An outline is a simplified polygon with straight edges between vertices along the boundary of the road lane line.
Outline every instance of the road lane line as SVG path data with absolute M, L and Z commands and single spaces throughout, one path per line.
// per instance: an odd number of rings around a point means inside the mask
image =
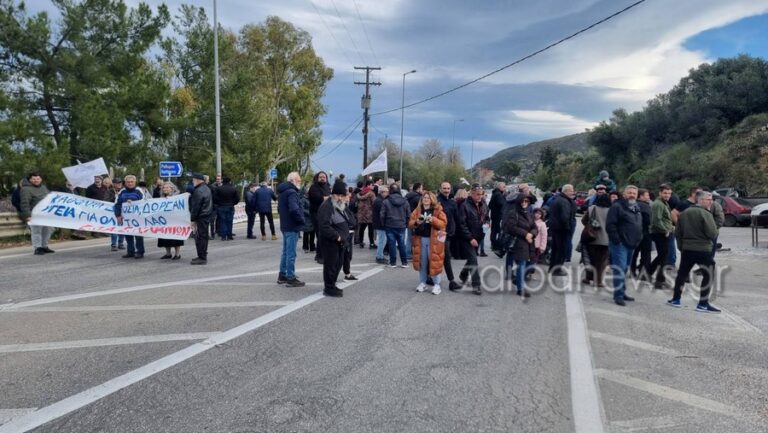
M 0 409 L 0 425 L 7 423 L 13 419 L 18 417 L 35 411 L 38 408 L 20 408 L 16 409 Z
M 704 410 L 732 417 L 743 417 L 742 411 L 735 407 L 728 405 L 709 399 L 668 387 L 613 371 L 602 369 L 596 370 L 597 376 L 603 379 L 638 390 L 646 392 L 663 398 L 681 403 Z
M 587 334 L 588 330 L 584 310 L 579 293 L 567 293 L 565 297 L 565 302 L 567 322 L 571 390 L 572 396 L 572 407 L 575 433 L 604 433 L 604 413 L 596 379 L 594 375 L 593 361 L 589 339 Z
M 159 342 L 179 341 L 204 340 L 214 336 L 218 333 L 212 332 L 205 332 L 201 333 L 173 334 L 109 338 L 100 339 L 80 340 L 53 342 L 0 345 L 0 353 L 11 353 L 68 349 L 97 347 L 141 344 Z
M 63 249 L 55 249 L 56 253 L 63 253 L 71 251 L 74 251 L 99 247 L 105 248 L 105 251 L 109 251 L 109 244 L 99 243 L 97 244 L 80 246 Z M 27 257 L 33 256 L 33 247 L 29 246 L 31 252 L 25 253 L 4 255 L 0 255 L 0 260 L 12 258 Z M 48 246 L 56 247 L 52 244 Z
M 261 327 L 317 301 L 325 297 L 321 292 L 309 296 L 236 327 L 157 360 L 130 372 L 30 413 L 16 418 L 8 423 L 0 426 L 0 433 L 22 433 L 36 428 L 60 417 L 66 415 L 129 386 L 165 370 L 221 344 L 225 343 Z M 384 268 L 378 267 L 366 271 L 360 274 L 357 281 L 351 281 L 339 284 L 340 288 L 345 288 L 381 272 Z
M 135 311 L 158 310 L 189 309 L 237 308 L 260 307 L 285 306 L 290 304 L 295 301 L 256 301 L 254 302 L 231 302 L 209 303 L 181 304 L 160 304 L 138 305 L 118 305 L 90 306 L 32 307 L 9 309 L 0 312 L 0 314 L 7 313 L 28 313 L 51 312 L 89 312 L 112 311 Z
M 654 352 L 671 356 L 682 356 L 682 354 L 674 350 L 663 347 L 634 340 L 594 331 L 590 331 L 590 337 L 598 339 L 643 350 Z
M 760 335 L 762 334 L 762 330 L 739 316 L 727 310 L 720 305 L 717 306 L 721 309 L 721 314 L 720 316 L 729 321 L 737 327 L 745 332 L 749 332 L 754 333 Z
M 627 433 L 652 430 L 653 431 L 683 426 L 690 425 L 696 421 L 700 421 L 697 417 L 693 416 L 684 417 L 678 414 L 673 416 L 650 417 L 644 418 L 638 418 L 630 420 L 616 421 L 610 422 L 611 431 L 615 433 Z

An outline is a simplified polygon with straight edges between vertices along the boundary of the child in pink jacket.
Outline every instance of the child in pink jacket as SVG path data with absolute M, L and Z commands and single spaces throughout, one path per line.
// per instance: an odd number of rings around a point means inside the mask
M 534 219 L 538 232 L 534 240 L 534 253 L 530 264 L 537 264 L 541 255 L 543 254 L 547 246 L 547 236 L 548 236 L 546 223 L 544 221 L 544 212 L 541 208 L 534 209 Z

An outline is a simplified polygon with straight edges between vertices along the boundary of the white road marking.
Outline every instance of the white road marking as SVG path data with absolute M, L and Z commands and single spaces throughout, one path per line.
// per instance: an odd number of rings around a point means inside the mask
M 56 249 L 55 251 L 58 255 L 58 253 L 62 253 L 79 250 L 100 247 L 105 248 L 105 252 L 109 250 L 109 244 L 97 243 L 99 244 L 86 245 L 75 247 L 68 248 L 64 249 Z M 30 244 L 28 253 L 13 254 L 7 255 L 1 255 L 0 260 L 12 258 L 25 257 L 33 257 L 33 249 Z M 55 244 L 48 245 L 55 248 Z
M 635 378 L 618 372 L 602 369 L 596 370 L 597 376 L 603 379 L 638 390 L 642 391 L 670 400 L 682 403 L 693 407 L 727 416 L 738 417 L 743 416 L 742 411 L 735 407 L 728 405 L 709 399 L 644 380 Z
M 254 286 L 276 286 L 276 282 L 211 282 L 206 284 L 206 286 L 219 286 L 230 287 L 241 286 L 245 287 Z M 322 286 L 323 283 L 319 282 L 306 282 L 306 286 Z
M 210 277 L 150 284 L 124 288 L 67 295 L 44 298 L 5 305 L 2 309 L 4 310 L 22 308 L 81 299 L 120 294 L 152 289 L 169 287 L 173 286 L 198 284 L 229 279 L 270 275 L 276 275 L 276 271 L 272 270 L 244 274 Z M 322 267 L 314 267 L 310 268 L 297 269 L 297 272 L 315 272 L 322 271 Z
M 13 419 L 18 417 L 35 411 L 38 408 L 21 408 L 17 409 L 0 409 L 0 425 L 7 423 Z
M 123 375 L 25 415 L 19 417 L 0 427 L 0 433 L 19 433 L 29 431 L 53 420 L 77 410 L 131 385 L 165 370 L 221 344 L 225 343 L 263 326 L 315 302 L 325 296 L 321 293 L 317 293 L 219 334 L 155 361 Z M 360 274 L 357 281 L 339 284 L 340 287 L 347 287 L 381 272 L 384 268 L 373 268 Z
M 594 307 L 588 307 L 584 310 L 589 313 L 593 313 L 619 318 L 625 320 L 648 324 L 656 325 L 663 324 L 662 322 L 648 318 L 638 316 L 634 316 L 627 313 L 620 312 Z
M 214 332 L 205 332 L 203 333 L 173 334 L 141 336 L 124 337 L 84 340 L 63 341 L 59 342 L 31 343 L 0 345 L 0 353 L 10 353 L 67 349 L 139 344 L 174 341 L 205 340 L 218 334 Z
M 231 302 L 209 303 L 183 304 L 160 304 L 138 305 L 117 305 L 95 306 L 64 306 L 42 307 L 31 307 L 0 310 L 0 313 L 61 312 L 89 312 L 112 311 L 134 311 L 157 310 L 188 309 L 234 308 L 283 306 L 291 304 L 294 301 L 256 301 L 254 302 Z
M 685 417 L 679 414 L 672 416 L 650 417 L 619 421 L 614 421 L 610 422 L 611 431 L 615 433 L 625 433 L 640 432 L 649 430 L 654 431 L 692 424 L 694 422 L 700 420 L 696 417 Z
M 739 316 L 733 313 L 718 305 L 722 312 L 721 312 L 720 316 L 725 319 L 729 321 L 737 327 L 742 330 L 746 332 L 754 333 L 759 335 L 762 334 L 762 330 Z
M 631 347 L 639 349 L 663 354 L 671 356 L 681 356 L 681 353 L 671 349 L 634 340 L 603 333 L 594 331 L 590 331 L 590 337 L 606 341 Z
M 580 296 L 578 293 L 568 293 L 565 297 L 565 302 L 568 330 L 568 344 L 574 427 L 575 433 L 602 433 L 604 429 L 604 421 L 605 417 L 602 406 L 602 402 L 594 374 L 593 361 L 590 344 L 587 334 L 587 324 Z

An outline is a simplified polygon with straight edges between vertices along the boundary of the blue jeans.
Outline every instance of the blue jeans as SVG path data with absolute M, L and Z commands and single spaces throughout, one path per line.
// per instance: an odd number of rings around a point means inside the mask
M 420 275 L 420 282 L 426 284 L 429 277 L 429 268 L 430 246 L 431 237 L 419 237 L 421 243 L 419 275 Z M 433 276 L 432 280 L 435 286 L 439 286 L 441 278 L 439 273 L 437 276 Z
M 506 270 L 507 280 L 510 276 L 514 267 L 516 267 L 515 274 L 515 285 L 517 288 L 517 293 L 520 294 L 524 291 L 525 275 L 528 264 L 527 260 L 514 260 L 510 254 L 508 253 L 506 257 Z
M 217 207 L 217 219 L 219 222 L 219 235 L 223 238 L 231 237 L 232 235 L 233 222 L 234 212 L 234 207 L 229 206 L 225 207 Z
M 124 245 L 123 244 L 125 239 L 125 235 L 112 234 L 111 237 L 111 246 L 115 246 L 115 247 Z
M 145 251 L 144 246 L 144 238 L 141 236 L 133 236 L 125 235 L 125 239 L 127 246 L 127 255 L 144 255 Z
M 402 228 L 386 228 L 387 239 L 389 246 L 389 257 L 390 265 L 396 265 L 397 253 L 399 249 L 402 264 L 407 264 L 408 262 L 406 254 L 406 247 L 404 243 L 403 237 L 406 229 Z
M 677 257 L 676 239 L 673 233 L 669 238 L 669 240 L 667 264 L 672 266 L 676 266 Z
M 405 248 L 406 255 L 405 257 L 409 260 L 413 259 L 412 258 L 412 244 L 411 246 L 412 238 L 413 234 L 411 229 L 405 229 L 405 234 L 403 240 L 403 241 Z
M 295 271 L 296 249 L 300 232 L 294 232 L 282 231 L 283 241 L 282 251 L 280 263 L 280 273 L 288 280 L 295 278 Z
M 376 240 L 377 246 L 376 259 L 384 259 L 384 249 L 387 239 L 386 231 L 382 229 L 378 229 L 380 230 L 376 230 L 376 236 L 377 236 Z
M 630 261 L 633 254 L 634 248 L 630 248 L 622 244 L 618 244 L 610 243 L 609 248 L 610 252 L 611 268 L 613 274 L 614 296 L 613 296 L 615 300 L 623 299 L 625 295 L 625 275 L 629 266 Z

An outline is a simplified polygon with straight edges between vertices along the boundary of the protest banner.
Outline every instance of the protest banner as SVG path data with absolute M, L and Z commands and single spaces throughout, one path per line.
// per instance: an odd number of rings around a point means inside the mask
M 234 210 L 233 224 L 244 222 L 247 222 L 247 215 L 245 209 L 245 203 L 242 203 L 242 202 L 235 205 Z
M 165 198 L 157 198 L 122 204 L 123 225 L 118 225 L 113 203 L 89 199 L 68 193 L 51 192 L 33 208 L 30 225 L 48 226 L 111 234 L 118 234 L 159 238 L 186 240 L 191 232 L 190 215 L 188 205 L 189 194 L 187 193 Z
M 108 171 L 103 158 L 100 158 L 86 163 L 64 168 L 62 170 L 68 182 L 75 186 L 75 187 L 86 188 L 95 182 L 93 177 L 108 174 Z

